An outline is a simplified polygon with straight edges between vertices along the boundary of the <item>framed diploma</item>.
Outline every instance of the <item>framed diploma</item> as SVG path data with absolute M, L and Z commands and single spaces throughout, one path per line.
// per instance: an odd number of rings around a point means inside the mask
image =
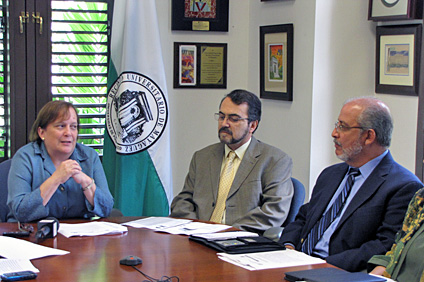
M 282 25 L 260 26 L 260 96 L 261 98 L 291 101 L 293 100 L 293 24 L 282 24 Z
M 227 44 L 215 43 L 192 43 L 174 42 L 174 88 L 227 88 Z
M 421 44 L 421 38 L 422 28 L 421 24 L 413 24 L 415 25 L 385 26 L 377 26 L 376 59 L 376 84 L 375 89 L 376 93 L 397 94 L 409 95 L 414 96 L 418 95 L 419 83 Z
M 228 20 L 229 0 L 172 0 L 172 15 L 171 30 L 208 31 L 221 31 L 228 32 Z

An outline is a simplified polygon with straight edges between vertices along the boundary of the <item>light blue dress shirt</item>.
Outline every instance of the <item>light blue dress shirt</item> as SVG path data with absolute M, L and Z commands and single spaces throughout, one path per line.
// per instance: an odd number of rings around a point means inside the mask
M 114 203 L 113 198 L 109 190 L 107 182 L 103 168 L 97 153 L 94 149 L 88 147 L 81 144 L 77 143 L 75 149 L 70 158 L 77 161 L 80 165 L 84 173 L 95 180 L 96 188 L 94 198 L 94 206 L 91 205 L 85 197 L 80 184 L 76 183 L 72 177 L 58 187 L 48 203 L 44 206 L 40 191 L 41 184 L 54 173 L 56 169 L 43 143 L 32 142 L 19 149 L 13 158 L 8 179 L 8 205 L 10 209 L 8 217 L 8 221 L 13 221 L 28 222 L 47 217 L 55 217 L 59 219 L 70 218 L 88 218 L 96 215 L 102 217 L 106 217 L 109 215 Z
M 323 258 L 327 257 L 329 254 L 329 242 L 339 222 L 350 203 L 362 185 L 375 168 L 386 155 L 389 151 L 387 150 L 376 158 L 368 162 L 359 168 L 361 174 L 355 178 L 354 184 L 343 208 L 338 217 L 337 216 L 334 220 L 317 243 L 312 253 Z M 326 211 L 330 208 L 336 199 L 343 189 L 347 180 L 347 172 L 332 198 L 327 207 Z

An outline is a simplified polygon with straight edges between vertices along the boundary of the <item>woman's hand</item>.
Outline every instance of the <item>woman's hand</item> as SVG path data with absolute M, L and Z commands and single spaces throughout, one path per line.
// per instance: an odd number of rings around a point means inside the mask
M 85 188 L 89 187 L 89 189 L 84 190 L 84 194 L 86 198 L 93 207 L 94 205 L 94 196 L 96 188 L 96 186 L 93 179 L 85 174 L 84 172 L 80 171 L 72 175 L 73 179 L 79 184 L 80 184 L 82 189 Z
M 60 183 L 61 184 L 65 183 L 69 178 L 76 174 L 81 173 L 82 170 L 80 166 L 77 161 L 69 159 L 62 162 L 53 174 L 52 177 L 55 177 Z
M 40 187 L 40 192 L 43 200 L 43 204 L 45 207 L 59 186 L 67 181 L 73 175 L 77 173 L 81 172 L 81 168 L 79 164 L 74 160 L 69 159 L 64 161 L 57 167 L 55 172 L 48 178 L 44 182 Z
M 374 268 L 370 273 L 371 274 L 378 275 L 382 276 L 386 269 L 386 267 L 382 266 L 378 266 Z

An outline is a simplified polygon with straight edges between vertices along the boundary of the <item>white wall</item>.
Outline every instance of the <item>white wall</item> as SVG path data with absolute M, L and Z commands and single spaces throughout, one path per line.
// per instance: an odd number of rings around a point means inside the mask
M 298 0 L 263 2 L 259 0 L 230 0 L 229 33 L 212 32 L 171 31 L 171 1 L 156 0 L 162 41 L 162 49 L 166 67 L 167 85 L 169 96 L 174 195 L 181 191 L 193 152 L 207 145 L 218 141 L 217 134 L 217 124 L 213 117 L 223 96 L 235 88 L 243 88 L 259 94 L 259 25 L 294 23 L 294 67 L 293 102 L 270 100 L 263 100 L 263 117 L 258 130 L 255 134 L 258 139 L 280 148 L 291 156 L 294 162 L 293 175 L 308 187 L 313 185 L 318 174 L 325 167 L 338 161 L 334 155 L 331 133 L 343 101 L 352 96 L 374 95 L 383 100 L 389 105 L 395 120 L 395 127 L 391 150 L 396 160 L 414 172 L 415 168 L 415 156 L 418 98 L 395 95 L 374 94 L 375 31 L 376 23 L 367 20 L 368 1 L 348 0 Z M 228 78 L 227 89 L 173 89 L 173 42 L 212 42 L 228 44 Z

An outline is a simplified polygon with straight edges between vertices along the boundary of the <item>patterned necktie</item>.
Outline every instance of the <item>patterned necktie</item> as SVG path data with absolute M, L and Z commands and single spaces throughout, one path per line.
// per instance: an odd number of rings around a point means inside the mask
M 318 241 L 319 241 L 323 234 L 342 210 L 345 203 L 353 186 L 356 177 L 360 175 L 359 169 L 351 167 L 349 170 L 347 180 L 344 188 L 338 196 L 331 207 L 327 210 L 321 218 L 314 226 L 309 233 L 306 239 L 303 243 L 302 248 L 302 252 L 306 253 L 311 256 L 313 249 Z
M 218 191 L 218 195 L 216 205 L 211 217 L 210 221 L 221 223 L 225 209 L 225 205 L 228 194 L 234 178 L 235 173 L 234 166 L 234 159 L 237 157 L 234 151 L 230 151 L 228 155 L 223 169 L 221 174 Z

